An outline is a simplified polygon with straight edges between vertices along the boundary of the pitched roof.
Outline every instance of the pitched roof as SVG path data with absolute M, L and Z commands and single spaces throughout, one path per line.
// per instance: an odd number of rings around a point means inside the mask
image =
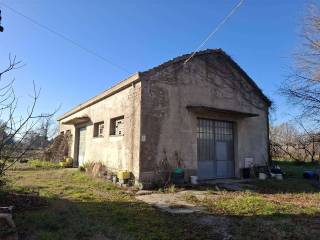
M 155 71 L 160 70 L 172 64 L 179 63 L 188 59 L 193 53 L 188 53 L 190 54 L 185 54 L 174 58 L 159 65 L 148 70 L 142 72 L 138 72 L 130 76 L 124 80 L 109 88 L 96 96 L 81 104 L 72 109 L 64 114 L 58 118 L 58 122 L 59 121 L 79 111 L 100 101 L 122 90 L 127 87 L 134 82 L 140 82 L 140 76 L 147 73 L 151 71 Z M 241 75 L 243 75 L 248 82 L 256 91 L 261 98 L 270 106 L 272 102 L 268 98 L 257 85 L 238 64 L 227 54 L 221 49 L 209 49 L 197 52 L 196 52 L 193 57 L 194 58 L 198 56 L 215 53 L 220 54 L 226 57 L 234 68 L 239 71 Z M 191 58 L 190 62 L 193 60 Z
M 256 91 L 261 98 L 269 105 L 267 106 L 271 106 L 272 102 L 271 101 L 263 92 L 254 81 L 230 56 L 221 49 L 217 49 L 208 49 L 201 51 L 196 52 L 193 57 L 194 58 L 198 56 L 210 54 L 216 53 L 214 54 L 220 54 L 224 56 L 231 64 L 236 70 L 240 72 L 240 73 Z M 155 67 L 140 73 L 143 74 L 147 73 L 150 71 L 155 71 L 160 70 L 172 64 L 175 64 L 183 61 L 183 62 L 187 60 L 193 53 L 189 53 L 174 58 Z M 191 59 L 189 62 L 193 61 Z

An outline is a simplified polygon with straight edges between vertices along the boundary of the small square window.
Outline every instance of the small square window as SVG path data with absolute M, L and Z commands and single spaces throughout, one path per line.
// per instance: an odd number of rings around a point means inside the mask
M 104 135 L 104 122 L 97 122 L 99 123 L 94 123 L 94 132 L 93 136 L 96 137 L 103 137 Z
M 119 136 L 125 135 L 124 134 L 124 116 L 119 116 L 121 117 L 112 118 L 110 121 L 110 135 Z

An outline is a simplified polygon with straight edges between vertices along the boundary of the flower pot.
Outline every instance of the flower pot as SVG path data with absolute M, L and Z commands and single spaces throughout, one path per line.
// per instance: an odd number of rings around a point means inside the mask
M 115 185 L 117 182 L 117 176 L 113 176 L 112 179 L 112 181 Z
M 263 173 L 259 173 L 259 180 L 266 180 L 267 178 L 267 174 Z
M 180 184 L 184 184 L 184 173 L 183 171 L 181 172 L 172 172 L 171 175 L 172 183 L 175 184 L 179 185 Z
M 198 176 L 190 176 L 190 180 L 191 184 L 196 185 L 198 184 Z

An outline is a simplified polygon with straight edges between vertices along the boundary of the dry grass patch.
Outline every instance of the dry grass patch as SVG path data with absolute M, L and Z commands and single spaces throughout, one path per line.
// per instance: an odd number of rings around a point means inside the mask
M 320 193 L 287 193 L 285 194 L 266 194 L 262 195 L 264 199 L 280 204 L 291 204 L 296 206 L 305 208 L 307 207 L 311 207 L 315 208 L 320 209 Z

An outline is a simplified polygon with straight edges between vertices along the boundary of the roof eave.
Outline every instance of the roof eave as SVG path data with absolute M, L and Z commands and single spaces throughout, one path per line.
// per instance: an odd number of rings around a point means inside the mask
M 140 74 L 141 73 L 137 72 L 127 78 L 109 88 L 101 93 L 81 104 L 73 108 L 69 111 L 65 113 L 61 116 L 56 119 L 60 121 L 94 104 L 117 93 L 117 92 L 121 91 L 126 88 L 132 84 L 140 81 Z

